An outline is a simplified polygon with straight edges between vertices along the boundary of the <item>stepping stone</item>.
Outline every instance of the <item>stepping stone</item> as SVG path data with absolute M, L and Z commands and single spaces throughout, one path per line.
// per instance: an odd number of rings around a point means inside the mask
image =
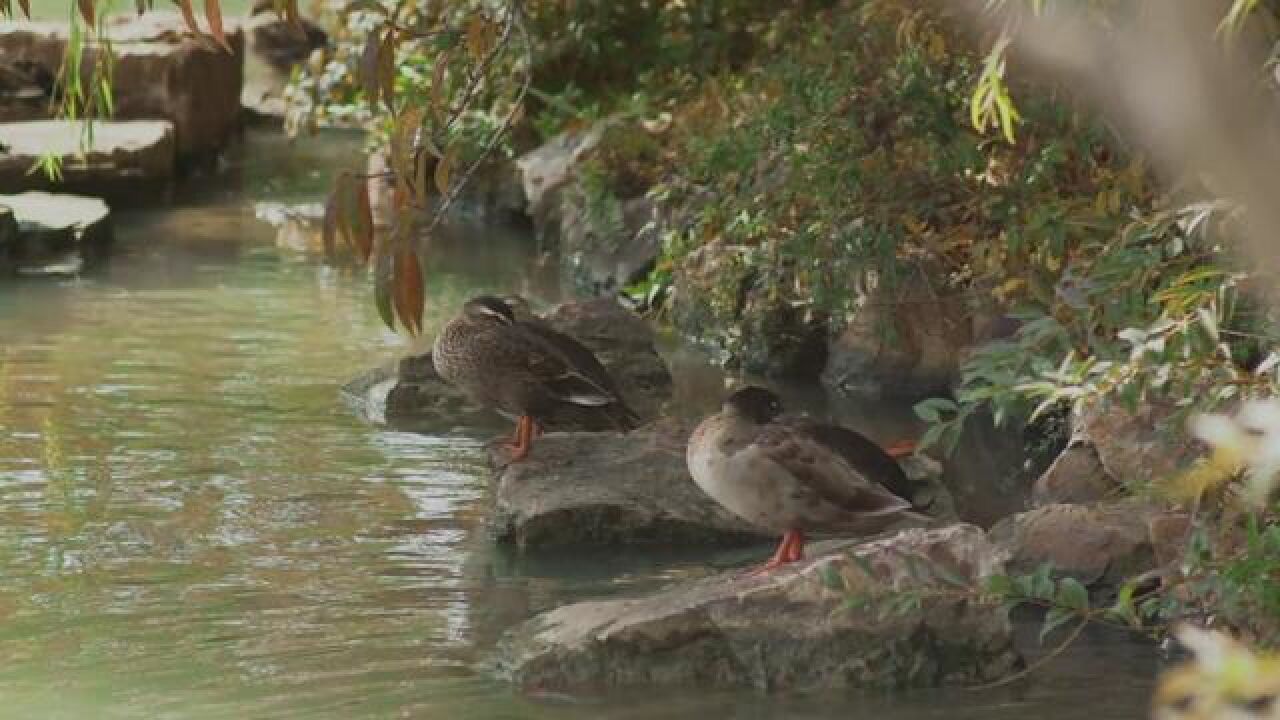
M 94 122 L 92 143 L 82 150 L 83 123 L 77 121 L 40 120 L 0 124 L 0 192 L 10 193 L 42 189 L 63 189 L 85 194 L 130 199 L 153 196 L 158 187 L 166 185 L 172 177 L 175 163 L 175 146 L 172 124 L 164 121 Z M 36 165 L 45 154 L 57 155 L 61 161 L 61 181 L 53 181 Z
M 40 192 L 27 192 L 15 195 L 0 195 L 0 253 L 4 245 L 4 215 L 10 214 L 16 225 L 16 235 L 9 248 L 10 265 L 23 275 L 73 275 L 79 273 L 85 264 L 99 258 L 111 241 L 110 211 L 105 202 L 98 198 Z
M 213 157 L 240 128 L 242 112 L 240 98 L 243 81 L 243 32 L 236 20 L 227 17 L 226 34 L 232 53 L 210 41 L 193 39 L 179 15 L 167 12 L 149 12 L 140 17 L 130 14 L 107 19 L 104 32 L 111 38 L 116 58 L 113 77 L 114 118 L 118 120 L 156 119 L 172 122 L 178 158 Z M 55 74 L 60 68 L 70 33 L 66 22 L 0 21 L 0 56 L 8 62 L 33 64 Z M 90 67 L 92 50 L 86 50 L 85 67 Z

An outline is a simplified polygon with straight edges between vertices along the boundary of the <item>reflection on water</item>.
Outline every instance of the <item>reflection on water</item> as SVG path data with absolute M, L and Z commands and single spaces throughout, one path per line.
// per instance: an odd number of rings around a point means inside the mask
M 273 230 L 254 219 L 252 199 L 313 200 L 336 164 L 354 156 L 355 140 L 327 136 L 289 150 L 272 137 L 250 136 L 247 149 L 224 175 L 187 186 L 179 209 L 129 214 L 119 221 L 119 256 L 92 278 L 0 287 L 0 717 L 174 717 L 695 718 L 715 711 L 731 717 L 1026 717 L 1134 717 L 1150 675 L 1145 650 L 1110 640 L 1087 645 L 1088 661 L 1067 662 L 1028 688 L 997 693 L 898 697 L 812 696 L 763 702 L 749 693 L 598 701 L 518 698 L 475 669 L 502 630 L 538 611 L 571 599 L 647 589 L 672 578 L 707 573 L 707 559 L 695 553 L 619 558 L 612 554 L 522 559 L 493 548 L 485 530 L 487 483 L 480 436 L 429 436 L 372 428 L 353 418 L 338 400 L 337 386 L 357 372 L 413 347 L 380 327 L 364 274 L 324 266 L 272 244 Z M 427 324 L 436 325 L 461 298 L 479 288 L 549 293 L 546 283 L 530 281 L 528 245 L 520 236 L 471 228 L 441 242 L 433 256 Z M 1101 684 L 1102 692 L 1080 692 L 1082 682 Z M 882 415 L 866 418 L 874 434 Z

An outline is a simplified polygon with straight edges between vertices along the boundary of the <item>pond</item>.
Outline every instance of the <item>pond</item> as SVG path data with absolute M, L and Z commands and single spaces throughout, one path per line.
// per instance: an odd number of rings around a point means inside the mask
M 356 138 L 330 134 L 291 147 L 269 132 L 252 131 L 217 176 L 189 182 L 169 208 L 120 215 L 115 257 L 83 279 L 0 285 L 0 716 L 18 718 L 701 718 L 713 713 L 735 718 L 1130 718 L 1143 716 L 1154 666 L 1151 649 L 1111 634 L 1089 635 L 1049 669 L 1011 688 L 980 693 L 960 690 L 893 695 L 836 693 L 770 698 L 751 693 L 655 693 L 605 698 L 525 698 L 487 677 L 481 664 L 503 630 L 536 612 L 576 599 L 640 591 L 760 552 L 704 557 L 689 549 L 662 555 L 600 553 L 523 558 L 494 545 L 485 531 L 489 480 L 482 446 L 495 428 L 411 434 L 367 425 L 342 405 L 337 388 L 356 373 L 416 348 L 380 326 L 367 277 L 276 246 L 274 229 L 254 218 L 254 202 L 316 200 L 338 166 L 356 156 Z M 427 324 L 436 325 L 464 296 L 481 288 L 555 296 L 554 282 L 528 282 L 536 258 L 520 233 L 482 227 L 459 230 L 433 260 Z M 900 406 L 851 416 L 902 428 L 909 413 Z M 719 377 L 692 362 L 683 386 L 715 387 Z

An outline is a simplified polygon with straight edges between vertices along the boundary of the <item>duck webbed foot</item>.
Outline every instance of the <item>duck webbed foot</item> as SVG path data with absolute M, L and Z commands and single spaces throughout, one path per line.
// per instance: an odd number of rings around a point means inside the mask
M 524 460 L 531 450 L 533 439 L 541 434 L 541 429 L 536 421 L 530 416 L 525 415 L 519 417 L 513 438 L 504 442 L 510 453 L 509 462 L 518 462 Z
M 900 440 L 884 446 L 884 452 L 897 461 L 914 453 L 917 447 L 916 442 L 909 440 Z
M 784 535 L 775 553 L 767 563 L 751 571 L 750 575 L 754 576 L 767 573 L 784 565 L 797 562 L 803 559 L 803 549 L 805 541 L 803 532 L 799 530 L 788 530 Z

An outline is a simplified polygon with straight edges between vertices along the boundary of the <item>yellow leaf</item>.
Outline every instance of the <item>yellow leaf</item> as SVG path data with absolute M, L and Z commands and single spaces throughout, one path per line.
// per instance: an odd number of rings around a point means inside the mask
M 450 175 L 455 154 L 453 149 L 448 149 L 442 159 L 437 163 L 434 175 L 435 184 L 437 189 L 442 196 L 447 196 L 449 193 L 449 185 Z

